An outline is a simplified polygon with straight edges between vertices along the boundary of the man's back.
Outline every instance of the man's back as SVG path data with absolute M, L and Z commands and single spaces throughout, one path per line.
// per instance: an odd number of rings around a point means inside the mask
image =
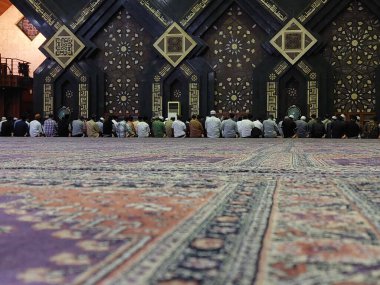
M 142 121 L 138 123 L 137 128 L 137 133 L 139 138 L 142 138 L 149 137 L 150 132 L 150 128 L 148 124 L 144 121 Z
M 212 116 L 207 118 L 205 124 L 208 138 L 218 138 L 220 137 L 221 123 L 220 119 L 214 116 Z
M 226 120 L 225 119 L 222 123 L 222 128 L 221 126 L 223 137 L 226 138 L 235 138 L 238 132 L 237 124 L 234 120 L 230 119 Z
M 306 138 L 308 135 L 309 131 L 309 127 L 308 123 L 307 123 L 303 120 L 297 120 L 296 123 L 296 131 L 297 137 L 302 138 Z
M 277 125 L 275 121 L 268 119 L 263 122 L 263 126 L 264 136 L 266 138 L 276 138 L 279 130 Z
M 29 128 L 28 124 L 23 120 L 20 120 L 16 122 L 14 128 L 14 136 L 18 137 L 22 137 L 27 136 Z

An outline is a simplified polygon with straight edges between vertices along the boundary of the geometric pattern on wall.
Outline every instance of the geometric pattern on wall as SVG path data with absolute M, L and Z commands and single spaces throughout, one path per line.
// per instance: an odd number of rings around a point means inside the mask
M 215 72 L 215 109 L 219 113 L 226 113 L 230 112 L 237 113 L 250 113 L 253 103 L 253 82 L 252 75 L 253 71 L 266 55 L 260 44 L 265 38 L 266 34 L 237 4 L 233 4 L 218 20 L 209 30 L 205 35 L 204 39 L 210 49 L 205 54 L 206 59 Z
M 165 32 L 154 44 L 155 49 L 174 67 L 180 64 L 183 59 L 196 47 L 196 43 L 177 23 L 173 23 Z
M 330 62 L 334 72 L 334 104 L 336 112 L 350 112 L 354 113 L 359 112 L 375 112 L 375 96 L 376 92 L 375 87 L 375 71 L 379 64 L 380 60 L 380 23 L 376 16 L 374 15 L 358 1 L 353 1 L 348 7 L 332 24 L 325 32 L 324 35 L 328 43 L 324 53 L 325 58 Z
M 105 73 L 105 104 L 106 112 L 117 115 L 137 115 L 141 112 L 140 107 L 140 102 L 143 77 L 145 72 L 153 58 L 153 49 L 147 48 L 152 41 L 152 39 L 143 27 L 141 27 L 131 15 L 125 9 L 121 9 L 96 36 L 94 40 L 99 50 L 96 59 L 103 68 Z
M 62 26 L 44 46 L 44 48 L 55 61 L 61 65 L 61 67 L 65 68 L 78 56 L 85 46 L 66 26 Z
M 304 55 L 317 43 L 317 39 L 308 31 L 294 18 L 293 18 L 282 28 L 270 42 L 276 49 L 279 52 L 293 65 Z
M 30 23 L 30 21 L 26 18 L 24 17 L 16 24 L 25 35 L 32 41 L 39 33 L 39 32 L 35 27 L 34 25 Z

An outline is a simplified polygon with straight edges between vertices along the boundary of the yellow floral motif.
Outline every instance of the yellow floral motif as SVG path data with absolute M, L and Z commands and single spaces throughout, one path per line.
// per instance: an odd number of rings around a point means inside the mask
M 79 265 L 90 265 L 91 263 L 90 259 L 85 255 L 76 255 L 72 253 L 67 253 L 63 252 L 63 253 L 58 254 L 50 258 L 50 261 L 60 266 L 65 266 L 74 265 L 72 266 Z
M 28 215 L 23 215 L 25 216 L 21 216 L 17 219 L 20 221 L 27 222 L 39 222 L 42 220 L 40 219 L 42 218 Z
M 5 234 L 11 233 L 13 231 L 13 227 L 11 226 L 1 226 L 0 224 L 0 235 Z
M 64 279 L 64 275 L 62 271 L 54 271 L 50 270 L 47 268 L 33 268 L 26 270 L 24 273 L 18 274 L 17 278 L 22 281 L 26 283 L 37 283 L 56 284 L 63 284 Z
M 82 241 L 77 243 L 77 246 L 86 251 L 89 251 L 100 252 L 109 250 L 109 244 L 106 242 L 95 241 L 89 240 L 85 240 L 87 241 Z
M 38 230 L 56 230 L 60 229 L 59 225 L 46 222 L 42 222 L 37 224 L 36 224 L 32 226 L 33 229 Z
M 172 208 L 171 207 L 167 207 L 160 205 L 152 203 L 132 203 L 125 207 L 130 208 L 132 208 L 140 210 L 142 210 L 150 212 L 167 212 L 172 210 Z
M 62 230 L 53 233 L 52 236 L 63 239 L 72 239 L 74 240 L 83 238 L 80 232 L 73 231 L 67 230 Z
M 25 215 L 28 213 L 24 210 L 14 209 L 9 209 L 5 210 L 5 213 L 9 215 Z

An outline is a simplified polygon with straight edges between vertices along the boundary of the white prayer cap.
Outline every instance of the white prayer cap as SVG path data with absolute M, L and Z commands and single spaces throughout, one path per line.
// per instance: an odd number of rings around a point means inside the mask
M 301 116 L 301 118 L 300 119 L 304 121 L 306 121 L 306 117 L 305 116 Z
M 216 111 L 215 110 L 211 110 L 213 111 L 210 111 L 210 115 L 216 115 Z

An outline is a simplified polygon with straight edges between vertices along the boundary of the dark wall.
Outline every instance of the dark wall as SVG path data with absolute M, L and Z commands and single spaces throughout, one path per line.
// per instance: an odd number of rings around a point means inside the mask
M 308 115 L 314 110 L 307 100 L 309 95 L 317 93 L 317 109 L 320 116 L 326 113 L 358 113 L 369 116 L 379 111 L 380 91 L 375 81 L 380 59 L 378 40 L 380 36 L 380 5 L 379 1 L 333 0 L 327 2 L 302 0 L 202 0 L 181 1 L 173 0 L 148 1 L 132 0 L 95 0 L 62 1 L 44 0 L 38 10 L 33 5 L 34 1 L 12 0 L 13 4 L 50 40 L 62 25 L 66 25 L 86 47 L 64 69 L 42 48 L 48 58 L 36 72 L 34 81 L 35 111 L 45 112 L 51 107 L 55 113 L 63 104 L 79 105 L 70 107 L 75 115 L 112 113 L 118 115 L 165 115 L 167 101 L 178 95 L 184 107 L 185 116 L 195 112 L 205 115 L 214 108 L 221 114 L 231 112 L 243 113 L 250 112 L 263 116 L 273 112 L 280 117 L 286 114 L 291 78 L 296 78 L 298 89 L 299 107 Z M 269 42 L 286 24 L 293 16 L 318 39 L 317 44 L 292 66 Z M 198 45 L 175 67 L 171 66 L 152 45 L 176 21 Z M 276 98 L 277 106 L 275 111 L 270 108 L 269 98 Z M 171 36 L 171 49 L 182 48 Z M 53 98 L 52 107 L 46 98 Z M 359 53 L 362 58 L 353 58 Z

